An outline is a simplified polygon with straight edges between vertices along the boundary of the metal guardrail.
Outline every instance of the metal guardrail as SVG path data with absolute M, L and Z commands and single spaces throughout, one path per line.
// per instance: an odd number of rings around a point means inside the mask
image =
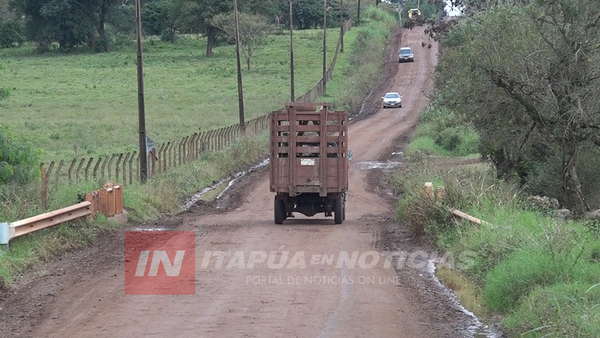
M 9 240 L 36 231 L 51 227 L 62 223 L 86 216 L 90 219 L 94 219 L 97 214 L 100 213 L 108 217 L 124 214 L 123 203 L 123 189 L 121 185 L 114 185 L 114 183 L 109 183 L 103 188 L 86 194 L 86 201 L 54 211 L 49 212 L 10 223 L 4 222 L 0 224 L 0 244 L 4 249 L 8 249 Z
M 90 215 L 92 213 L 90 201 L 86 201 L 68 207 L 46 213 L 10 223 L 0 223 L 0 245 L 1 245 L 8 249 L 9 241 L 13 238 L 17 237 L 39 230 L 54 226 L 67 221 Z

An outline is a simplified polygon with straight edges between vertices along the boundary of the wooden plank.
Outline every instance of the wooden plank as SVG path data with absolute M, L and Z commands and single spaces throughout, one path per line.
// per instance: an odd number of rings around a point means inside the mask
M 463 219 L 465 219 L 473 223 L 475 223 L 479 225 L 488 223 L 486 222 L 481 220 L 456 209 L 452 209 L 451 212 L 454 216 L 459 217 Z

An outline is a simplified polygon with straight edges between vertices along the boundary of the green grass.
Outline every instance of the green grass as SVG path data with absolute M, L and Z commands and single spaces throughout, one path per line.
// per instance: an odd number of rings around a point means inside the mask
M 56 160 L 82 156 L 94 156 L 135 150 L 138 134 L 137 82 L 136 77 L 136 53 L 134 49 L 102 54 L 81 54 L 67 55 L 57 54 L 35 55 L 33 45 L 19 48 L 0 50 L 0 84 L 10 89 L 10 99 L 0 102 L 0 121 L 44 151 L 43 160 Z M 234 46 L 218 46 L 210 58 L 204 57 L 205 41 L 196 37 L 182 37 L 174 44 L 165 43 L 155 38 L 147 39 L 144 44 L 144 80 L 147 133 L 157 143 L 174 140 L 193 133 L 238 123 L 237 81 Z M 243 71 L 245 110 L 247 120 L 281 108 L 289 99 L 289 35 L 272 35 L 265 46 L 257 51 L 252 60 L 252 69 Z M 300 95 L 313 87 L 322 76 L 322 30 L 317 30 L 295 31 L 295 90 Z M 333 57 L 340 29 L 328 29 L 328 63 Z
M 420 122 L 406 150 L 406 154 L 410 156 L 418 155 L 422 154 L 427 155 L 452 156 L 468 156 L 478 153 L 479 136 L 471 125 L 465 124 L 461 122 L 454 113 L 446 109 L 441 108 L 434 106 L 430 107 L 421 114 L 420 118 Z
M 498 179 L 493 168 L 489 165 L 467 166 L 449 166 L 448 158 L 430 157 L 425 156 L 421 161 L 413 162 L 409 170 L 396 173 L 390 182 L 403 196 L 398 205 L 398 216 L 415 235 L 429 235 L 442 249 L 452 252 L 455 257 L 468 251 L 475 254 L 471 264 L 461 266 L 461 271 L 468 275 L 472 283 L 482 290 L 482 302 L 486 313 L 497 314 L 504 318 L 501 324 L 510 336 L 542 337 L 551 336 L 593 337 L 600 336 L 600 326 L 597 321 L 600 315 L 599 287 L 592 287 L 600 282 L 600 227 L 597 222 L 566 220 L 553 217 L 552 213 L 529 203 L 519 187 Z M 446 198 L 437 204 L 423 197 L 422 188 L 425 181 L 433 181 L 446 187 Z M 456 225 L 450 217 L 449 208 L 455 208 L 488 222 L 482 225 L 475 225 L 465 221 Z

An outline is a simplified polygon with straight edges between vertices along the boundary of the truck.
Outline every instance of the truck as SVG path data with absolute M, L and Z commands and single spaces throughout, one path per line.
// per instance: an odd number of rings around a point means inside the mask
M 274 223 L 280 224 L 297 212 L 309 217 L 322 213 L 327 217 L 334 216 L 334 224 L 341 224 L 345 218 L 345 203 L 348 186 L 348 113 L 341 111 L 330 111 L 331 103 L 318 103 L 294 102 L 286 104 L 284 109 L 270 113 L 270 191 L 276 193 L 274 200 Z

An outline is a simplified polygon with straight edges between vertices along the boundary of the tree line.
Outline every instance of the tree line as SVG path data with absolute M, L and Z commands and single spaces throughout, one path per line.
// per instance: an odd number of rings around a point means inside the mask
M 5 48 L 18 46 L 27 41 L 35 42 L 39 52 L 45 52 L 56 46 L 62 51 L 84 46 L 95 52 L 108 52 L 118 35 L 131 36 L 135 31 L 135 0 L 0 0 L 0 48 Z M 143 30 L 145 35 L 158 35 L 165 41 L 174 42 L 177 33 L 200 34 L 207 38 L 206 56 L 210 56 L 219 39 L 227 39 L 227 30 L 224 21 L 233 12 L 233 1 L 211 0 L 142 0 L 142 10 Z M 258 23 L 275 27 L 287 28 L 289 24 L 289 8 L 290 0 L 239 0 L 239 10 L 243 13 L 242 22 Z M 305 29 L 322 27 L 324 0 L 293 0 L 293 23 L 295 29 Z M 353 1 L 328 0 L 327 5 L 327 22 L 330 27 L 339 26 L 341 20 L 346 20 L 357 4 Z M 342 16 L 342 3 L 344 7 Z

